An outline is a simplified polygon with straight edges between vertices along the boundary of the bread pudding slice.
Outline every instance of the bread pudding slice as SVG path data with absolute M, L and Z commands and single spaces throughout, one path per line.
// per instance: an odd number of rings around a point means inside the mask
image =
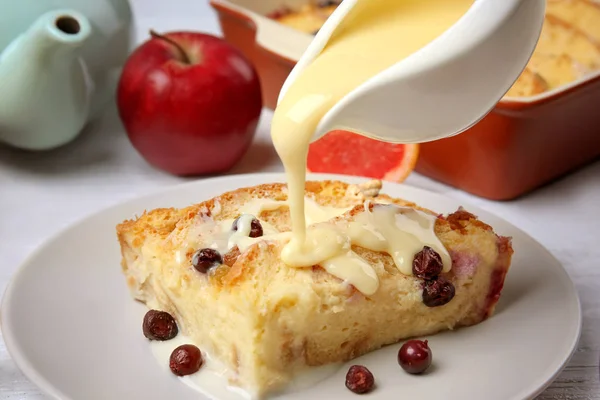
M 372 266 L 379 280 L 379 287 L 374 293 L 367 295 L 316 265 L 306 268 L 295 268 L 282 263 L 280 255 L 286 236 L 274 233 L 290 231 L 290 219 L 285 184 L 269 184 L 240 189 L 183 209 L 157 209 L 116 226 L 122 254 L 122 268 L 133 297 L 152 308 L 167 311 L 175 317 L 182 332 L 193 339 L 202 349 L 225 364 L 231 371 L 230 382 L 260 396 L 281 388 L 301 368 L 346 361 L 406 338 L 427 335 L 479 323 L 492 315 L 510 265 L 512 250 L 510 239 L 496 235 L 491 228 L 463 209 L 446 216 L 439 216 L 412 203 L 380 194 L 368 187 L 363 188 L 337 181 L 315 181 L 306 183 L 306 197 L 336 221 L 352 221 L 357 215 L 378 206 L 411 208 L 432 216 L 435 234 L 451 256 L 451 269 L 439 278 L 454 285 L 455 295 L 445 304 L 436 306 L 424 304 L 424 281 L 415 276 L 401 273 L 390 255 L 353 245 L 352 250 Z M 220 227 L 229 227 L 241 213 L 263 199 L 283 205 L 254 208 L 264 230 L 263 235 L 223 253 L 223 262 L 206 273 L 201 273 L 192 266 L 194 252 L 200 248 L 215 247 Z

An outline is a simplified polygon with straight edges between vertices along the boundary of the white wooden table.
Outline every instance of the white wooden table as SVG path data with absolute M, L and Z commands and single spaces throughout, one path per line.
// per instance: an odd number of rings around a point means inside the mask
M 0 294 L 4 290 L 11 276 L 21 261 L 45 239 L 65 226 L 101 208 L 184 180 L 155 170 L 148 166 L 133 149 L 126 138 L 113 107 L 74 143 L 55 152 L 44 154 L 27 154 L 0 147 Z M 600 400 L 599 367 L 600 339 L 600 161 L 516 201 L 500 203 L 483 200 L 432 181 L 417 174 L 412 174 L 407 183 L 442 193 L 472 203 L 496 213 L 526 231 L 547 247 L 564 265 L 577 286 L 583 306 L 584 324 L 579 348 L 565 371 L 538 399 L 543 400 Z M 160 31 L 191 29 L 219 33 L 217 21 L 206 0 L 132 0 L 137 24 L 138 42 L 144 40 L 149 27 Z M 265 111 L 254 145 L 248 154 L 230 173 L 278 171 L 282 169 L 270 142 L 268 132 L 272 113 Z M 11 360 L 0 336 L 0 399 L 29 400 L 47 399 L 20 372 Z

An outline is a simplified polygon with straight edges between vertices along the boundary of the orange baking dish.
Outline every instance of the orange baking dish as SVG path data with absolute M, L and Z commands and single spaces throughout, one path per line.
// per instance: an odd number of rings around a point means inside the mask
M 460 135 L 443 140 L 422 144 L 417 168 L 417 172 L 484 198 L 496 200 L 510 200 L 526 193 L 598 158 L 600 153 L 600 73 L 596 72 L 559 87 L 530 97 L 506 97 L 480 122 Z M 291 70 L 313 37 L 281 24 L 265 16 L 283 7 L 294 9 L 304 4 L 307 0 L 209 0 L 218 15 L 224 37 L 241 50 L 253 61 L 259 73 L 266 106 L 274 109 L 280 88 Z

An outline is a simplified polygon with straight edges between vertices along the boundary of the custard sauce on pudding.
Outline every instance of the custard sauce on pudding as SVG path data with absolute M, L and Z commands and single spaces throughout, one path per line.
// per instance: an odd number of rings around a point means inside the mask
M 330 224 L 307 225 L 304 191 L 306 178 L 306 162 L 309 144 L 320 120 L 339 100 L 368 79 L 417 51 L 435 39 L 459 20 L 471 6 L 474 0 L 371 0 L 359 2 L 319 55 L 302 72 L 290 87 L 275 110 L 271 130 L 272 140 L 286 171 L 292 227 L 292 234 L 282 253 L 282 261 L 293 267 L 307 267 L 318 264 L 331 273 L 345 280 L 367 295 L 377 290 L 377 277 L 367 263 L 351 251 L 351 243 L 370 249 L 389 252 L 401 272 L 410 275 L 412 258 L 425 244 L 433 247 L 442 256 L 445 272 L 451 268 L 450 257 L 433 232 L 434 221 L 429 215 L 416 211 L 399 210 L 395 207 L 367 209 L 349 226 L 342 227 Z
M 299 268 L 319 265 L 328 272 L 351 285 L 364 294 L 370 295 L 376 292 L 379 286 L 379 279 L 373 267 L 352 250 L 353 245 L 388 253 L 401 273 L 412 276 L 412 262 L 415 254 L 422 250 L 423 246 L 428 246 L 434 249 L 442 258 L 444 272 L 450 271 L 451 259 L 449 254 L 434 232 L 436 216 L 412 208 L 380 203 L 375 198 L 365 202 L 364 210 L 354 216 L 353 221 L 335 220 L 352 208 L 323 206 L 305 196 L 302 200 L 305 213 L 305 230 L 306 234 L 303 248 L 310 248 L 310 252 L 294 246 L 293 232 L 285 231 L 281 232 L 259 216 L 264 212 L 288 206 L 293 213 L 291 198 L 286 201 L 280 201 L 268 199 L 255 199 L 248 202 L 240 208 L 241 215 L 237 220 L 238 230 L 232 230 L 234 219 L 216 221 L 208 217 L 190 231 L 187 246 L 180 250 L 176 260 L 183 262 L 186 253 L 204 243 L 223 254 L 237 247 L 240 252 L 244 252 L 253 244 L 265 241 L 279 241 L 289 243 L 282 249 L 281 258 L 288 266 Z M 252 220 L 257 220 L 262 227 L 263 235 L 255 238 L 249 236 Z

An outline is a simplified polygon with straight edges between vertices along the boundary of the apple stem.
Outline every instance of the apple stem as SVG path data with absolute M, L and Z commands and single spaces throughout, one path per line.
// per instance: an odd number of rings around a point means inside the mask
M 191 64 L 191 60 L 190 58 L 182 46 L 178 43 L 172 39 L 164 35 L 160 34 L 155 31 L 151 29 L 150 31 L 150 35 L 154 38 L 162 40 L 172 45 L 177 51 L 180 55 L 180 61 L 181 61 L 186 64 Z

